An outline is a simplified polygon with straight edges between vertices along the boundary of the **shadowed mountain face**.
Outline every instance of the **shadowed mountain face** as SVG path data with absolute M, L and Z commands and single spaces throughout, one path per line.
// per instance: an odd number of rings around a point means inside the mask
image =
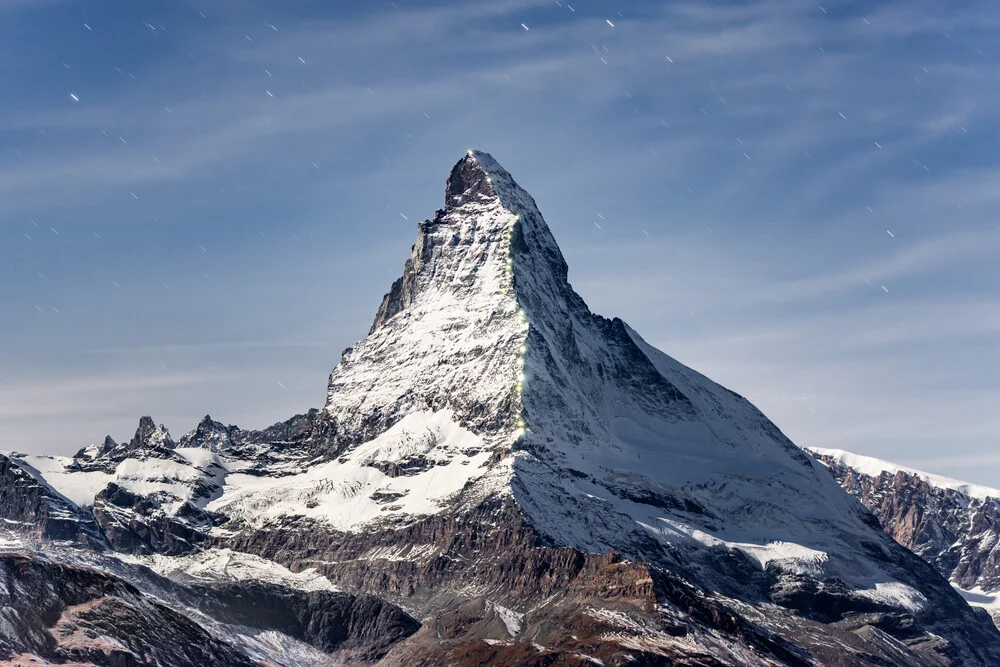
M 252 656 L 285 656 L 283 664 L 315 664 L 321 654 L 385 664 L 987 665 L 1000 663 L 1000 634 L 985 615 L 973 611 L 936 571 L 883 533 L 874 516 L 839 487 L 826 468 L 791 442 L 750 403 L 650 346 L 624 322 L 594 315 L 569 284 L 567 264 L 534 201 L 488 153 L 470 152 L 454 168 L 447 182 L 445 207 L 420 224 L 410 258 L 380 305 L 369 335 L 347 350 L 330 375 L 326 406 L 257 432 L 206 419 L 178 441 L 145 417 L 132 441 L 85 448 L 72 459 L 12 455 L 7 470 L 25 476 L 36 497 L 56 498 L 83 523 L 94 524 L 96 539 L 41 548 L 53 559 L 110 568 L 174 609 L 195 609 L 214 636 Z M 262 584 L 289 609 L 312 608 L 302 591 L 321 590 L 353 597 L 297 620 L 242 611 L 238 599 L 256 609 Z M 20 513 L 12 540 L 43 536 L 44 515 Z M 205 590 L 226 602 L 198 604 L 192 592 Z M 0 509 L 15 514 L 13 495 Z
M 214 638 L 196 623 L 142 593 L 133 586 L 113 576 L 91 569 L 55 564 L 45 560 L 24 556 L 0 555 L 0 580 L 4 585 L 0 594 L 5 620 L 0 635 L 0 653 L 4 660 L 28 662 L 29 655 L 57 663 L 68 662 L 103 665 L 140 665 L 146 656 L 155 656 L 155 664 L 176 667 L 198 664 L 249 667 L 254 664 L 251 659 L 225 642 Z

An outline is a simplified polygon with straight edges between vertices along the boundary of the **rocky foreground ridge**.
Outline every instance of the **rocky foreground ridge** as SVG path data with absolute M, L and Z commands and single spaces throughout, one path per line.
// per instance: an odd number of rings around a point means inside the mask
M 488 153 L 471 152 L 456 164 L 447 182 L 445 207 L 421 224 L 410 257 L 379 308 L 369 335 L 347 350 L 330 376 L 326 405 L 258 432 L 206 419 L 178 440 L 147 416 L 127 443 L 108 439 L 67 458 L 12 454 L 0 458 L 0 505 L 6 568 L 0 598 L 17 623 L 0 623 L 0 659 L 117 665 L 273 664 L 498 665 L 1000 665 L 1000 635 L 985 612 L 972 609 L 939 572 L 892 539 L 869 510 L 840 488 L 826 467 L 791 442 L 749 402 L 653 348 L 623 321 L 594 315 L 568 283 L 568 267 L 534 201 Z M 46 604 L 37 614 L 25 606 L 43 588 Z

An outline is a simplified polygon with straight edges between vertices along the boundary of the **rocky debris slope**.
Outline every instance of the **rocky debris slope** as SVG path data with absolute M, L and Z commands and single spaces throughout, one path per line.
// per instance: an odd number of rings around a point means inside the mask
M 828 467 L 842 487 L 872 511 L 888 534 L 899 543 L 931 564 L 965 594 L 969 602 L 986 607 L 1000 623 L 1000 552 L 996 549 L 1000 538 L 1000 490 L 970 484 L 896 465 L 889 462 L 836 450 L 813 449 L 813 453 Z
M 0 605 L 4 619 L 0 624 L 0 660 L 26 660 L 31 656 L 56 663 L 75 662 L 112 667 L 151 664 L 167 667 L 189 667 L 193 665 L 212 665 L 242 667 L 256 664 L 248 656 L 227 642 L 215 638 L 199 625 L 168 607 L 144 595 L 133 586 L 113 576 L 90 569 L 58 564 L 38 558 L 16 555 L 0 555 Z
M 793 444 L 749 402 L 653 348 L 623 322 L 594 315 L 569 284 L 567 264 L 534 201 L 490 155 L 472 151 L 454 167 L 447 182 L 445 207 L 423 222 L 401 276 L 382 301 L 368 336 L 348 349 L 330 376 L 325 406 L 261 431 L 245 431 L 207 418 L 178 441 L 145 417 L 131 441 L 85 448 L 73 459 L 14 455 L 9 461 L 95 519 L 111 550 L 100 557 L 157 568 L 176 582 L 208 577 L 215 590 L 226 590 L 230 555 L 239 553 L 240 593 L 250 602 L 271 589 L 252 584 L 262 576 L 302 591 L 317 577 L 356 599 L 348 607 L 332 606 L 318 616 L 288 618 L 277 634 L 327 650 L 310 631 L 329 618 L 370 640 L 345 645 L 360 661 L 381 658 L 387 664 L 1000 665 L 1000 634 L 986 616 L 971 609 L 935 570 L 885 535 L 874 516 L 840 488 L 821 464 Z M 248 618 L 207 605 L 200 614 L 228 628 L 258 623 L 260 602 Z M 268 592 L 268 603 L 306 614 L 314 602 L 297 594 L 278 600 Z M 183 595 L 156 584 L 163 598 L 184 606 Z M 394 640 L 372 647 L 375 633 Z
M 257 664 L 305 665 L 324 664 L 370 664 L 382 658 L 394 644 L 417 632 L 421 624 L 400 609 L 372 595 L 355 595 L 337 590 L 320 574 L 293 574 L 275 564 L 227 550 L 206 551 L 196 560 L 167 557 L 137 558 L 87 552 L 49 545 L 44 554 L 22 543 L 18 553 L 0 553 L 0 605 L 7 621 L 0 624 L 0 660 L 77 660 L 99 665 L 154 664 L 158 665 Z

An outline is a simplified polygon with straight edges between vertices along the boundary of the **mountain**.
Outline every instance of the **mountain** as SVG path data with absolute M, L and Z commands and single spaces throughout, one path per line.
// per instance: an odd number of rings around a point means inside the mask
M 967 483 L 923 472 L 881 460 L 837 450 L 813 448 L 814 455 L 827 466 L 844 489 L 856 497 L 875 514 L 886 531 L 898 542 L 931 564 L 958 589 L 971 604 L 984 607 L 992 614 L 995 622 L 1000 623 L 1000 553 L 996 550 L 1000 536 L 1000 490 Z
M 57 567 L 72 565 L 129 582 L 148 602 L 187 616 L 224 650 L 276 664 L 318 664 L 325 659 L 389 665 L 1000 665 L 1000 634 L 985 612 L 973 610 L 936 570 L 886 535 L 871 512 L 841 489 L 826 467 L 793 443 L 749 402 L 653 348 L 623 321 L 594 315 L 568 283 L 568 266 L 534 201 L 489 154 L 469 151 L 446 180 L 445 207 L 423 222 L 402 273 L 381 302 L 368 336 L 346 350 L 330 375 L 325 406 L 257 432 L 206 419 L 177 441 L 147 416 L 127 444 L 108 439 L 69 458 L 11 455 L 5 460 L 37 507 L 57 506 L 98 531 L 96 539 L 46 539 L 42 510 L 26 516 L 15 494 L 0 501 L 13 549 Z M 38 634 L 60 634 L 55 612 L 33 622 Z M 104 648 L 122 640 L 98 634 Z

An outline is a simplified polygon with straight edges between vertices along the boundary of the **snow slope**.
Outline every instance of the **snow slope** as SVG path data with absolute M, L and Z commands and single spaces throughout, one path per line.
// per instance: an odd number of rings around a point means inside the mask
M 323 521 L 337 530 L 357 531 L 374 522 L 404 515 L 410 517 L 437 513 L 447 507 L 447 499 L 462 489 L 469 480 L 482 475 L 489 454 L 481 437 L 456 424 L 449 410 L 411 412 L 379 436 L 354 448 L 337 459 L 316 464 L 300 474 L 272 477 L 236 473 L 228 475 L 221 495 L 206 506 L 206 510 L 223 513 L 231 518 L 252 525 L 258 525 L 287 516 L 302 516 Z M 420 462 L 415 474 L 390 476 L 387 472 L 413 461 Z

